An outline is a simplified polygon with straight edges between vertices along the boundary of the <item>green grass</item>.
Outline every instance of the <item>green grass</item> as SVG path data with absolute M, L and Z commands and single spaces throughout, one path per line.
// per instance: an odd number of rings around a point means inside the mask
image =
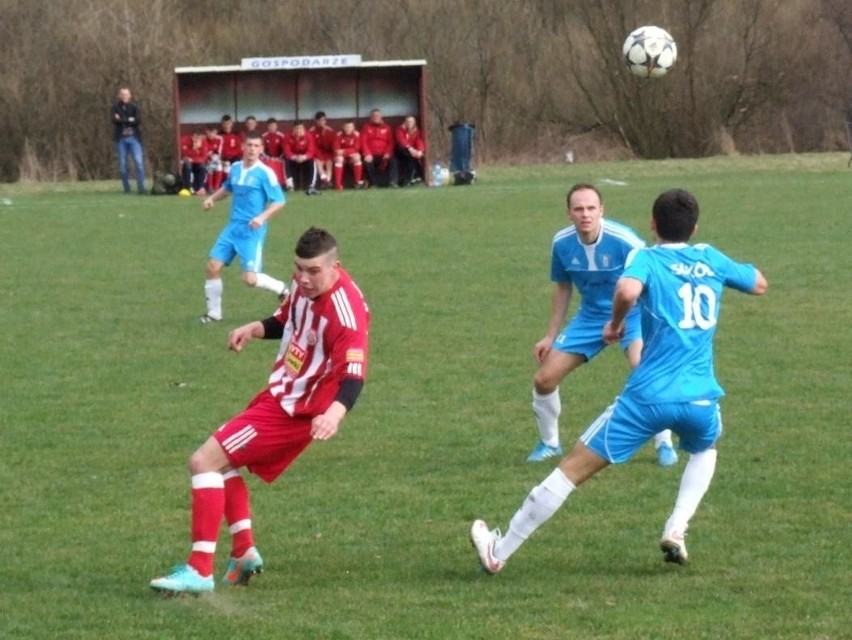
M 225 323 L 199 326 L 205 254 L 225 220 L 225 208 L 204 215 L 197 199 L 124 197 L 117 182 L 67 185 L 2 185 L 0 207 L 0 325 L 3 329 L 0 411 L 1 638 L 308 638 L 341 639 L 474 638 L 847 638 L 850 587 L 849 390 L 852 368 L 849 321 L 852 177 L 843 154 L 819 155 L 481 169 L 475 187 L 294 196 L 269 233 L 266 255 L 268 273 L 287 276 L 294 240 L 309 224 L 328 226 L 340 240 L 344 262 L 364 290 L 373 311 L 370 379 L 358 406 L 334 440 L 315 445 L 272 487 L 252 479 L 255 530 L 268 570 L 247 589 L 219 589 L 212 597 L 163 600 L 148 592 L 147 580 L 185 557 L 188 546 L 188 479 L 184 464 L 190 452 L 262 387 L 277 345 L 258 342 L 238 357 L 224 349 L 228 328 L 270 313 L 274 297 L 242 287 L 233 268 L 225 276 Z M 762 268 L 771 285 L 764 299 L 727 294 L 717 339 L 717 366 L 728 395 L 723 404 L 725 427 L 716 479 L 690 529 L 690 567 L 664 566 L 657 550 L 658 536 L 677 489 L 679 469 L 658 469 L 650 449 L 587 483 L 514 557 L 499 577 L 481 574 L 466 538 L 475 516 L 504 527 L 528 490 L 550 470 L 523 461 L 535 438 L 529 403 L 533 345 L 545 328 L 549 306 L 549 244 L 554 232 L 566 224 L 564 194 L 572 182 L 607 180 L 627 185 L 601 184 L 608 214 L 647 236 L 650 203 L 665 187 L 682 186 L 697 194 L 703 210 L 698 237 Z M 627 370 L 623 357 L 611 350 L 563 384 L 563 435 L 568 444 L 618 392 Z M 223 530 L 217 575 L 229 547 Z

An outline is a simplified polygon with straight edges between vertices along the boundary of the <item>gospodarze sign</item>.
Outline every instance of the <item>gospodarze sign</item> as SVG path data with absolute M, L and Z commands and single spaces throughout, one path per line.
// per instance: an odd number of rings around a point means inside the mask
M 347 54 L 339 54 L 335 55 L 311 56 L 279 57 L 245 58 L 241 59 L 241 68 L 256 70 L 326 68 L 356 66 L 361 64 L 361 55 Z

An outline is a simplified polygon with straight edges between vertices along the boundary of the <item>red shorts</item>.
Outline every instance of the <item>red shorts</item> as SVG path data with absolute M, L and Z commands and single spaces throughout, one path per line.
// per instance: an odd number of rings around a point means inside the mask
M 232 467 L 245 467 L 266 482 L 272 482 L 294 461 L 311 442 L 311 419 L 307 417 L 292 417 L 285 413 L 277 401 L 268 391 L 264 390 L 253 399 L 243 412 L 231 419 L 213 434 L 224 450 Z

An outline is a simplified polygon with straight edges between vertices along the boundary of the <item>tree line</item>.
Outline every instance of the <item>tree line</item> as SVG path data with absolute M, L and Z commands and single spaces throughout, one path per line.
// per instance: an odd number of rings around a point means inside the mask
M 109 110 L 119 86 L 130 86 L 144 113 L 143 133 L 149 165 L 159 168 L 174 167 L 173 71 L 175 67 L 238 64 L 241 58 L 356 53 L 366 60 L 427 59 L 429 146 L 445 157 L 449 145 L 448 126 L 457 120 L 476 123 L 476 162 L 558 161 L 570 147 L 579 159 L 695 157 L 725 153 L 773 153 L 846 149 L 845 119 L 852 120 L 852 4 L 846 0 L 389 0 L 326 0 L 318 4 L 284 0 L 34 0 L 25 3 L 0 0 L 0 134 L 0 181 L 94 179 L 116 176 Z M 679 45 L 678 61 L 670 74 L 656 81 L 631 77 L 622 61 L 621 44 L 630 30 L 649 23 L 668 29 Z

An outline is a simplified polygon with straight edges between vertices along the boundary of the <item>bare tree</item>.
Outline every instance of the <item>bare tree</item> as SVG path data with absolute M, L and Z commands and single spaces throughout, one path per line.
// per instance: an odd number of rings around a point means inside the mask
M 589 133 L 603 145 L 620 147 L 643 157 L 697 156 L 733 150 L 771 152 L 838 148 L 844 139 L 842 122 L 852 107 L 852 5 L 846 0 L 549 0 L 506 2 L 499 0 L 326 0 L 322 3 L 212 0 L 32 0 L 26 3 L 0 0 L 0 128 L 5 142 L 0 149 L 0 180 L 45 180 L 114 177 L 116 169 L 107 111 L 120 84 L 130 86 L 143 109 L 146 154 L 152 166 L 174 166 L 173 69 L 177 66 L 232 64 L 248 56 L 359 53 L 367 59 L 426 59 L 430 146 L 443 156 L 449 143 L 446 128 L 457 120 L 476 122 L 478 161 L 549 158 L 565 139 Z M 671 31 L 681 49 L 675 69 L 659 81 L 631 77 L 621 58 L 621 44 L 629 31 L 643 24 L 656 24 Z

